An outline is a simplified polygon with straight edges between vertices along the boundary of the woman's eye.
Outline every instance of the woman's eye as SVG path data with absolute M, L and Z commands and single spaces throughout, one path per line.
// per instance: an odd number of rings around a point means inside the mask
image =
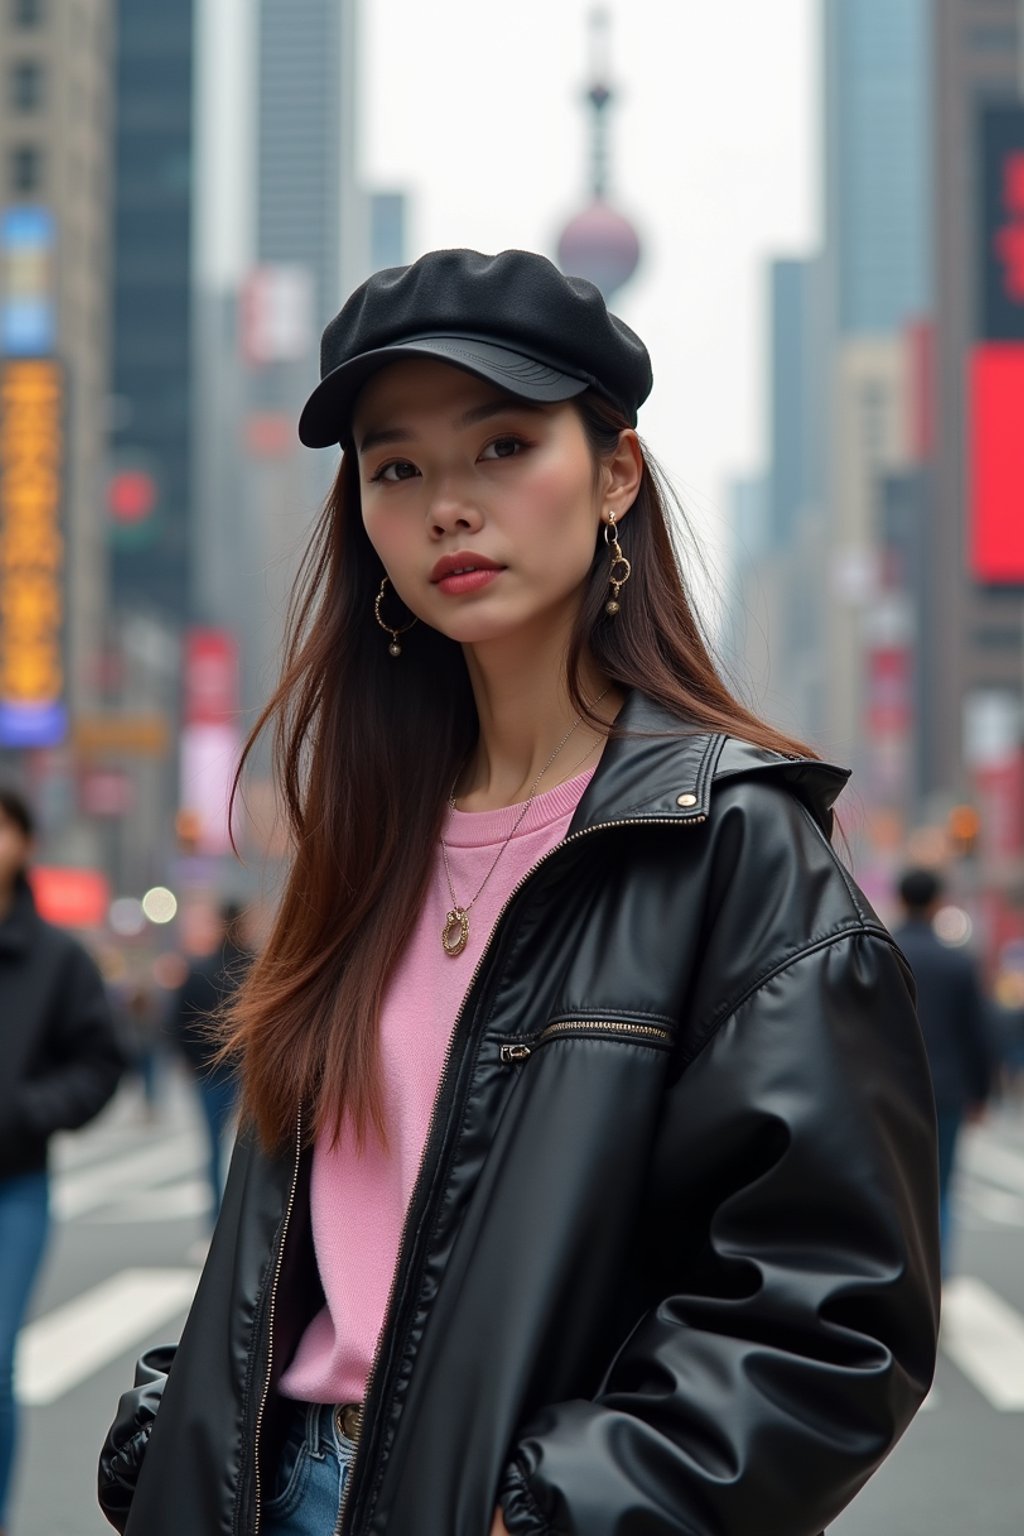
M 525 444 L 520 438 L 513 436 L 503 436 L 492 441 L 484 450 L 481 457 L 486 458 L 505 458 L 515 456 L 524 448 Z
M 385 464 L 371 477 L 373 482 L 384 481 L 390 483 L 412 479 L 418 472 L 415 466 L 410 461 L 396 460 Z

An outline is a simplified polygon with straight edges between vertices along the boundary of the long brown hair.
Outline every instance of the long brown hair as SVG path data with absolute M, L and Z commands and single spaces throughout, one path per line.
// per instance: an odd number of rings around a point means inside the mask
M 246 743 L 233 788 L 237 794 L 249 754 L 267 724 L 273 727 L 275 764 L 295 852 L 272 932 L 226 1016 L 225 1054 L 239 1060 L 244 1110 L 267 1146 L 279 1146 L 291 1135 L 298 1103 L 310 1105 L 312 1133 L 336 1135 L 347 1113 L 361 1139 L 371 1128 L 385 1138 L 378 1061 L 378 1020 L 385 988 L 424 898 L 451 784 L 478 737 L 476 707 L 461 646 L 425 624 L 418 625 L 395 662 L 372 613 L 383 570 L 362 523 L 356 456 L 346 452 L 295 582 L 281 679 Z M 573 707 L 598 730 L 609 731 L 582 695 L 582 664 L 588 648 L 603 673 L 617 685 L 640 690 L 688 726 L 726 732 L 782 753 L 816 756 L 809 748 L 772 728 L 737 701 L 721 679 L 685 590 L 666 515 L 666 494 L 647 451 L 639 492 L 619 535 L 633 571 L 615 619 L 606 616 L 608 552 L 599 536 L 568 654 L 568 690 Z M 600 397 L 589 392 L 576 402 L 598 471 L 601 456 L 612 452 L 627 421 Z

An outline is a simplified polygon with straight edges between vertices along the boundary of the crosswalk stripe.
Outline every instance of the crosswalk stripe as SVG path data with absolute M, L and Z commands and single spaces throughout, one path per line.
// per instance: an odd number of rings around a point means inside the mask
M 203 1178 L 192 1178 L 151 1189 L 138 1191 L 123 1196 L 97 1213 L 92 1219 L 100 1225 L 132 1225 L 180 1220 L 209 1215 L 211 1204 L 211 1193 L 208 1181 Z
M 191 1173 L 204 1164 L 204 1154 L 199 1140 L 194 1136 L 183 1134 L 142 1149 L 133 1149 L 130 1153 L 59 1176 L 55 1182 L 53 1205 L 56 1216 L 65 1220 L 82 1215 L 126 1194 L 133 1195 L 151 1185 L 169 1182 L 182 1174 Z
M 49 1404 L 187 1309 L 199 1277 L 195 1269 L 130 1269 L 121 1272 L 25 1327 L 18 1340 L 17 1395 L 23 1403 L 36 1406 Z
M 1024 1411 L 1024 1318 L 988 1286 L 974 1277 L 962 1276 L 949 1281 L 943 1291 L 941 1349 L 992 1406 L 1002 1411 Z
M 956 1200 L 996 1225 L 1015 1227 L 1024 1227 L 1024 1198 L 988 1184 L 968 1174 L 958 1177 L 955 1192 Z
M 1018 1195 L 1024 1195 L 1024 1155 L 1010 1149 L 970 1136 L 963 1138 L 959 1161 L 961 1166 L 974 1175 Z

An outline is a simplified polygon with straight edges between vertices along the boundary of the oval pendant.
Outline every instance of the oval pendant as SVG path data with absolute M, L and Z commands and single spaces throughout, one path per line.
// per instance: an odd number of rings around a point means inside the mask
M 467 912 L 461 908 L 455 908 L 447 913 L 445 926 L 442 932 L 442 943 L 446 954 L 453 958 L 462 953 L 468 943 L 469 933 L 469 922 Z

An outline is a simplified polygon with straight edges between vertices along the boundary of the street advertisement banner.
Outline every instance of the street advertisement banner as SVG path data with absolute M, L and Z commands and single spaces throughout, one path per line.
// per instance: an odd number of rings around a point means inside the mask
M 231 786 L 240 748 L 239 683 L 239 661 L 236 637 L 227 629 L 193 628 L 185 636 L 183 723 L 180 758 L 181 778 L 181 807 L 194 817 L 197 854 L 218 855 L 230 852 L 228 806 Z
M 63 613 L 64 540 L 61 525 L 63 460 L 64 387 L 61 366 L 51 358 L 26 358 L 0 363 L 0 746 L 19 748 L 50 747 L 62 742 L 67 732 L 63 659 Z

